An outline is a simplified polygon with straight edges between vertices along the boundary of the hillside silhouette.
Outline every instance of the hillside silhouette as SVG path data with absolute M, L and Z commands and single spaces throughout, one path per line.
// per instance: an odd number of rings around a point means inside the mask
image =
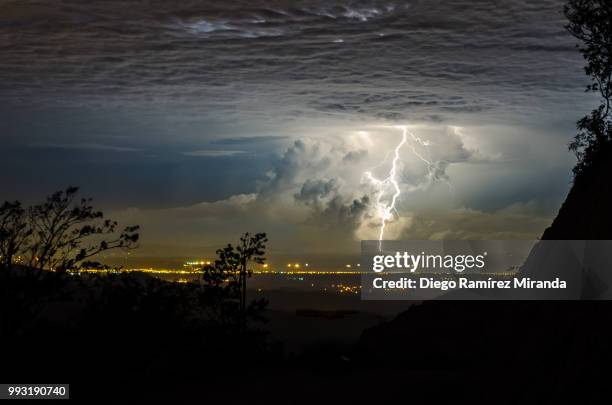
M 453 381 L 447 385 L 452 392 L 437 392 L 438 398 L 457 400 L 462 397 L 474 402 L 505 403 L 592 403 L 608 393 L 607 371 L 612 360 L 609 344 L 612 339 L 612 301 L 430 301 L 414 305 L 391 321 L 364 331 L 355 354 L 364 369 L 382 369 L 389 374 L 407 374 L 419 383 L 405 385 L 419 391 L 424 386 L 436 387 L 441 375 Z M 566 199 L 550 227 L 545 230 L 542 240 L 612 240 L 612 181 L 612 150 L 608 148 L 589 169 L 577 177 Z M 478 393 L 467 390 L 465 385 L 478 381 Z M 590 286 L 592 281 L 585 278 L 589 273 L 582 273 L 583 285 Z
M 608 142 L 587 171 L 576 177 L 573 185 L 552 224 L 544 232 L 541 239 L 546 240 L 612 240 L 612 148 L 610 143 Z

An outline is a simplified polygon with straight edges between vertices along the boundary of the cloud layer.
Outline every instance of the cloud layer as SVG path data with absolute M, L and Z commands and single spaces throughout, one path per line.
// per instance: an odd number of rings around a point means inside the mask
M 86 193 L 128 222 L 141 223 L 151 246 L 216 246 L 245 230 L 268 231 L 281 249 L 354 250 L 358 239 L 377 237 L 380 224 L 377 189 L 363 177 L 366 170 L 381 179 L 389 175 L 390 153 L 397 144 L 399 133 L 395 125 L 410 125 L 421 142 L 413 138 L 402 152 L 398 176 L 403 196 L 387 229 L 389 237 L 537 237 L 567 189 L 572 160 L 565 150 L 581 111 L 589 111 L 592 100 L 582 90 L 585 82 L 574 40 L 563 30 L 562 0 L 527 1 L 475 0 L 460 1 L 424 0 L 244 0 L 224 2 L 210 0 L 82 1 L 20 0 L 0 3 L 0 102 L 1 140 L 0 182 L 7 185 L 4 198 L 41 199 L 41 194 L 72 184 L 84 186 Z
M 369 0 L 295 1 L 267 0 L 228 2 L 190 0 L 179 3 L 155 0 L 145 2 L 107 1 L 94 4 L 83 0 L 56 5 L 53 1 L 4 1 L 0 21 L 0 45 L 4 56 L 0 64 L 0 86 L 3 102 L 73 105 L 165 106 L 176 103 L 201 116 L 248 119 L 269 119 L 271 110 L 279 117 L 297 119 L 305 115 L 350 116 L 397 120 L 447 120 L 453 116 L 486 112 L 501 115 L 532 111 L 546 105 L 565 106 L 558 94 L 583 87 L 570 78 L 581 79 L 580 60 L 573 47 L 574 41 L 563 31 L 562 0 L 541 0 L 535 5 L 525 0 L 511 2 L 470 0 L 466 2 Z M 537 94 L 539 103 L 528 102 Z

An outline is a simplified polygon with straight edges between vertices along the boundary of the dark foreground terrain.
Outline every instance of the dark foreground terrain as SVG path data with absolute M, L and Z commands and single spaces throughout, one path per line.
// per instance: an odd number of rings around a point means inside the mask
M 234 296 L 214 288 L 203 289 L 199 283 L 178 284 L 156 279 L 143 274 L 75 275 L 17 267 L 0 273 L 0 313 L 1 381 L 71 383 L 71 397 L 86 402 L 134 401 L 199 403 L 211 400 L 257 403 L 369 402 L 384 403 L 394 400 L 418 401 L 438 399 L 493 403 L 607 403 L 612 396 L 609 372 L 612 361 L 612 301 L 533 302 L 433 301 L 422 303 L 367 303 L 378 310 L 370 313 L 358 301 L 352 309 L 344 303 L 303 295 L 293 307 L 283 293 L 271 292 L 269 298 L 281 306 L 250 312 L 247 320 L 237 308 Z M 612 172 L 612 154 L 609 148 L 578 178 L 554 222 L 544 233 L 544 239 L 612 239 L 612 186 L 607 175 Z M 401 311 L 407 309 L 391 319 L 382 315 Z
M 247 331 L 234 331 L 217 323 L 193 315 L 197 295 L 187 286 L 168 283 L 136 274 L 87 281 L 88 291 L 78 281 L 47 279 L 59 293 L 43 306 L 26 306 L 24 298 L 42 292 L 31 289 L 39 283 L 10 280 L 13 299 L 12 315 L 3 317 L 1 380 L 24 382 L 70 382 L 72 398 L 89 403 L 114 401 L 119 398 L 131 403 L 138 400 L 169 403 L 200 403 L 206 399 L 226 402 L 282 403 L 309 403 L 330 400 L 385 403 L 403 398 L 408 401 L 442 399 L 494 403 L 561 403 L 570 398 L 581 404 L 609 397 L 608 368 L 612 361 L 612 305 L 608 302 L 459 302 L 437 301 L 416 304 L 387 323 L 379 319 L 357 339 L 359 326 L 369 323 L 351 312 L 341 319 L 326 319 L 326 311 L 302 314 L 268 311 L 269 323 L 253 323 Z M 303 341 L 295 337 L 307 333 Z

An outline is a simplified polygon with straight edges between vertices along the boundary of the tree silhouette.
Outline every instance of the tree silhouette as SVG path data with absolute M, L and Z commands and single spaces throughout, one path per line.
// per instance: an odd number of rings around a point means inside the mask
M 32 234 L 32 230 L 28 225 L 26 217 L 26 212 L 18 200 L 13 202 L 4 202 L 0 207 L 0 270 L 4 270 L 9 269 L 16 260 L 16 257 L 28 243 Z
M 246 326 L 248 316 L 255 316 L 265 305 L 265 301 L 254 301 L 248 304 L 246 295 L 247 285 L 247 278 L 252 277 L 251 263 L 263 264 L 265 260 L 265 246 L 267 239 L 265 232 L 253 235 L 246 233 L 241 237 L 237 247 L 230 244 L 216 252 L 218 257 L 213 264 L 202 267 L 206 305 L 213 313 L 214 317 L 224 323 L 234 323 L 238 321 L 236 325 L 243 330 Z
M 138 226 L 129 226 L 117 235 L 117 222 L 109 219 L 105 219 L 103 213 L 95 210 L 91 205 L 91 199 L 77 199 L 78 188 L 70 187 L 65 190 L 56 192 L 49 196 L 44 203 L 24 209 L 19 202 L 5 202 L 0 208 L 0 268 L 5 269 L 10 268 L 18 255 L 23 264 L 33 269 L 61 272 L 78 270 L 84 267 L 104 267 L 102 264 L 89 260 L 103 252 L 116 249 L 131 249 L 135 247 L 139 237 Z
M 259 233 L 252 235 L 246 233 L 240 238 L 240 242 L 236 250 L 238 254 L 240 265 L 239 279 L 241 287 L 241 301 L 240 308 L 243 313 L 246 311 L 246 282 L 247 278 L 252 276 L 252 271 L 248 266 L 250 262 L 261 264 L 265 263 L 265 244 L 267 241 L 266 233 Z
M 580 51 L 587 62 L 584 72 L 591 78 L 591 83 L 587 87 L 587 91 L 599 93 L 601 100 L 600 105 L 577 122 L 578 133 L 568 147 L 576 154 L 578 161 L 574 171 L 576 178 L 587 170 L 610 152 L 612 139 L 612 123 L 610 118 L 612 90 L 612 64 L 611 60 L 612 50 L 612 0 L 570 0 L 563 10 L 569 22 L 565 27 L 573 36 L 581 41 Z

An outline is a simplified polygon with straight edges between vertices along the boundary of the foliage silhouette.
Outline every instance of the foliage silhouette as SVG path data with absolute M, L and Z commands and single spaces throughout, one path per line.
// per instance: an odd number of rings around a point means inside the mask
M 203 298 L 214 318 L 228 327 L 234 327 L 245 330 L 248 319 L 262 320 L 260 314 L 267 304 L 264 300 L 255 300 L 247 304 L 246 292 L 247 288 L 247 278 L 252 277 L 251 263 L 263 264 L 265 260 L 265 246 L 267 238 L 265 233 L 258 233 L 253 235 L 246 233 L 241 236 L 237 247 L 230 244 L 216 252 L 218 257 L 212 264 L 204 266 L 202 270 L 203 290 Z
M 104 268 L 102 264 L 90 260 L 95 256 L 107 251 L 117 249 L 129 250 L 135 248 L 139 237 L 139 226 L 127 226 L 117 235 L 117 222 L 109 219 L 105 219 L 103 213 L 95 210 L 91 205 L 91 199 L 77 199 L 78 188 L 71 187 L 54 193 L 43 203 L 24 209 L 19 202 L 5 202 L 0 208 L 0 270 L 8 270 L 16 260 L 31 269 L 50 270 L 62 273 L 68 271 L 77 271 L 83 268 Z
M 28 225 L 26 218 L 26 212 L 22 207 L 19 201 L 10 202 L 6 201 L 0 207 L 0 271 L 5 270 L 10 268 L 16 257 L 23 248 L 29 241 L 32 234 L 32 230 Z
M 568 147 L 576 154 L 578 161 L 574 169 L 575 180 L 579 178 L 594 166 L 600 165 L 600 161 L 607 159 L 612 151 L 612 124 L 610 116 L 612 89 L 612 2 L 608 0 L 570 0 L 563 10 L 569 22 L 565 27 L 573 36 L 582 42 L 580 50 L 587 63 L 585 67 L 585 73 L 590 77 L 591 82 L 587 87 L 587 91 L 599 93 L 601 100 L 600 105 L 577 122 L 578 133 Z

